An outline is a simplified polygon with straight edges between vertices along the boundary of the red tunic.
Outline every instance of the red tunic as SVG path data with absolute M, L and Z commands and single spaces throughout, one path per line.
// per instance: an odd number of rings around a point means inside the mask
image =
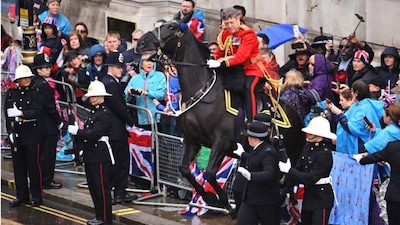
M 225 62 L 227 67 L 232 66 L 243 64 L 246 76 L 254 76 L 258 77 L 263 78 L 265 77 L 262 71 L 256 64 L 257 61 L 261 61 L 265 68 L 268 70 L 268 66 L 266 62 L 261 57 L 259 53 L 257 37 L 255 32 L 245 24 L 240 24 L 239 31 L 232 35 L 225 29 L 220 32 L 217 38 L 218 44 L 219 46 L 214 54 L 215 58 L 221 61 Z M 275 77 L 270 73 L 274 79 L 279 79 L 279 77 Z

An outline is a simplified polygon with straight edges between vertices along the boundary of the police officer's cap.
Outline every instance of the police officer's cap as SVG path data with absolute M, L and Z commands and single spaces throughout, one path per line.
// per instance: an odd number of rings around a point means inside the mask
M 105 64 L 107 66 L 114 66 L 123 67 L 123 57 L 122 53 L 120 53 L 116 51 L 111 51 L 113 52 L 109 52 L 109 54 L 107 56 Z
M 267 126 L 270 127 L 271 125 L 271 116 L 267 114 L 262 112 L 263 113 L 258 113 L 254 116 L 253 121 L 257 121 L 263 123 Z
M 247 135 L 247 136 L 259 138 L 264 138 L 268 136 L 269 134 L 269 127 L 263 123 L 258 121 L 255 121 L 251 122 L 246 133 Z
M 47 54 L 41 53 L 39 54 L 37 54 L 34 58 L 34 62 L 33 69 L 49 67 L 52 67 L 52 65 L 49 60 L 49 56 L 45 55 Z

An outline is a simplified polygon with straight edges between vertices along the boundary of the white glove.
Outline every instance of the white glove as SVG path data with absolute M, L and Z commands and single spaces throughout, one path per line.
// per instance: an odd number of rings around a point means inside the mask
M 79 129 L 79 126 L 77 125 L 69 125 L 68 128 L 68 132 L 73 135 L 76 135 Z
M 15 102 L 13 105 L 13 108 L 8 108 L 7 111 L 7 116 L 10 117 L 18 117 L 22 115 L 22 111 L 17 108 Z
M 240 158 L 241 156 L 244 151 L 244 150 L 243 146 L 239 143 L 237 143 L 237 149 L 233 151 L 233 153 L 239 156 Z
M 291 167 L 291 163 L 289 157 L 286 162 L 286 163 L 279 161 L 279 165 L 278 163 L 279 168 L 282 173 L 288 173 Z
M 249 182 L 251 179 L 251 173 L 246 169 L 242 167 L 239 167 L 237 171 L 243 175 L 243 177 L 245 177 Z
M 18 136 L 14 133 L 10 133 L 9 135 L 9 139 L 12 144 L 14 144 L 16 136 Z
M 221 62 L 217 60 L 210 59 L 207 61 L 207 65 L 210 67 L 208 68 L 217 68 L 221 66 Z
M 62 121 L 58 126 L 58 128 L 59 130 L 63 128 L 64 124 Z
M 358 164 L 360 161 L 363 157 L 363 155 L 361 154 L 354 154 L 353 157 L 357 162 Z

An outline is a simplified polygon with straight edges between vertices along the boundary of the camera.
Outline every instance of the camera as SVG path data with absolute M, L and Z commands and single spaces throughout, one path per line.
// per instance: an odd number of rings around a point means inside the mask
M 138 71 L 138 66 L 139 62 L 137 61 L 133 61 L 128 63 L 127 62 L 126 66 L 131 66 L 131 70 L 133 70 L 137 72 L 138 72 L 137 69 Z
M 292 50 L 293 49 L 303 48 L 304 47 L 304 43 L 300 42 L 295 42 L 297 43 L 292 43 L 291 46 Z

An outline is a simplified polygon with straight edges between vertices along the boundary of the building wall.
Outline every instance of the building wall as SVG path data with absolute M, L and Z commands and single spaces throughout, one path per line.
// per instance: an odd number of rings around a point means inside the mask
M 337 46 L 341 38 L 347 36 L 353 32 L 359 20 L 354 13 L 362 15 L 366 22 L 360 24 L 356 33 L 360 40 L 367 40 L 375 50 L 375 61 L 377 61 L 384 46 L 394 46 L 400 49 L 400 33 L 399 29 L 400 13 L 400 0 L 394 0 L 315 0 L 255 0 L 251 1 L 247 0 L 220 1 L 215 0 L 195 0 L 197 9 L 204 10 L 206 27 L 205 40 L 210 41 L 214 40 L 219 31 L 219 10 L 236 4 L 244 6 L 247 10 L 246 23 L 251 26 L 257 31 L 261 28 L 265 28 L 275 23 L 293 23 L 309 29 L 305 37 L 310 41 L 320 32 L 320 27 L 323 27 L 324 34 L 333 35 L 335 46 Z M 136 23 L 137 28 L 146 31 L 152 29 L 153 22 L 160 18 L 170 20 L 179 9 L 181 0 L 172 0 L 168 1 L 158 0 L 90 0 L 83 1 L 69 0 L 62 0 L 61 12 L 67 16 L 73 24 L 79 21 L 85 22 L 91 30 L 89 35 L 104 41 L 107 31 L 106 20 L 107 16 Z M 278 60 L 281 65 L 287 60 L 287 55 L 291 53 L 290 45 L 286 44 L 274 50 Z M 2 20 L 6 19 L 3 14 Z

